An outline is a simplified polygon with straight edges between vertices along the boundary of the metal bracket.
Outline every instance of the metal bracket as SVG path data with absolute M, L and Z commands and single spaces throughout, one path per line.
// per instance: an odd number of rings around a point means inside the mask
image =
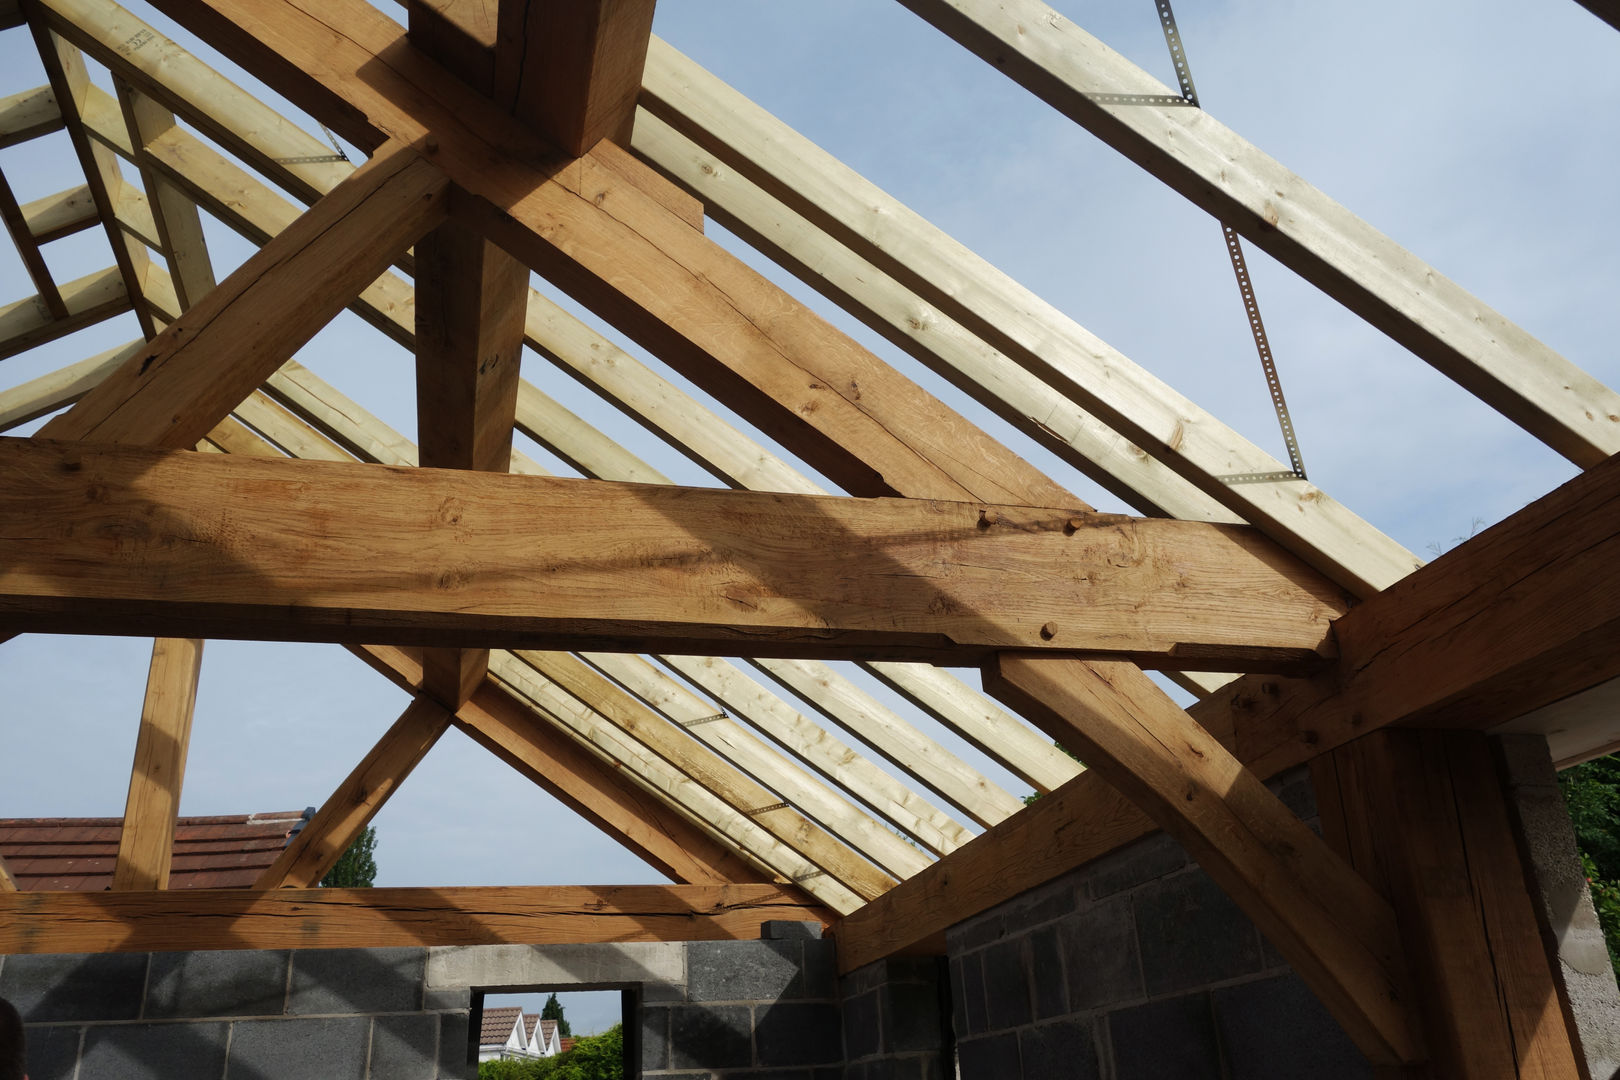
M 1273 354 L 1263 324 L 1238 233 L 1231 225 L 1222 222 L 1223 234 L 1268 388 L 1287 450 L 1292 473 L 1268 472 L 1238 474 L 1220 477 L 1225 483 L 1253 483 L 1284 479 L 1307 479 L 1300 448 L 1283 393 Z M 1170 0 L 1154 0 L 1185 104 L 1199 108 L 1197 93 Z

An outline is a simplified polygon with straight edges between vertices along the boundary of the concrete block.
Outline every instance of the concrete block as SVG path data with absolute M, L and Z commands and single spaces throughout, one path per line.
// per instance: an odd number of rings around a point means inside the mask
M 1022 1075 L 1018 1039 L 1015 1032 L 966 1040 L 958 1044 L 958 1063 L 960 1080 L 1015 1080 Z
M 1061 939 L 1058 926 L 1045 926 L 1030 935 L 1031 975 L 1035 1015 L 1039 1020 L 1068 1013 L 1068 1008 Z
M 663 1007 L 643 1007 L 640 1020 L 641 1038 L 641 1069 L 646 1070 L 658 1070 L 669 1067 L 670 1021 L 670 1009 Z
M 985 992 L 990 1030 L 997 1030 L 1029 1023 L 1034 1018 L 1030 998 L 1026 941 L 1020 938 L 999 942 L 983 951 Z
M 843 1060 L 839 1012 L 835 1005 L 824 1003 L 783 1002 L 756 1008 L 754 1034 L 757 1065 L 776 1067 L 832 1064 Z
M 983 968 L 983 951 L 969 954 L 961 958 L 962 985 L 965 1008 L 964 1023 L 958 1033 L 959 1037 L 963 1035 L 981 1035 L 990 1030 L 986 1001 Z
M 294 1015 L 370 1013 L 420 1010 L 422 1003 L 425 948 L 389 948 L 379 949 L 298 950 L 293 953 L 291 985 L 286 1012 Z
M 710 941 L 690 942 L 687 947 L 687 997 L 689 1001 L 771 1001 L 802 996 L 801 949 L 798 941 L 762 941 Z
M 1108 1014 L 1107 1023 L 1115 1071 L 1115 1080 L 1222 1080 L 1223 1072 L 1209 997 L 1205 992 L 1157 1001 Z
M 149 958 L 147 953 L 115 953 L 111 954 L 42 954 L 9 956 L 0 972 L 0 995 L 11 1002 L 26 1022 L 138 1020 Z
M 439 1013 L 439 1030 L 438 1055 L 440 1080 L 475 1080 L 477 1072 L 477 1064 L 468 1060 L 474 1056 L 470 1041 L 471 1034 L 468 1014 L 464 1012 Z
M 947 946 L 950 953 L 954 954 L 973 950 L 1002 939 L 1007 933 L 999 907 L 947 928 Z
M 1176 872 L 1190 865 L 1190 860 L 1179 844 L 1167 835 L 1158 832 L 1088 864 L 1079 872 L 1086 894 L 1093 899 L 1102 899 Z
M 1492 737 L 1509 790 L 1527 787 L 1557 788 L 1557 770 L 1553 764 L 1546 738 L 1541 734 L 1525 733 Z
M 438 1049 L 440 1018 L 432 1013 L 380 1015 L 373 1018 L 368 1076 L 374 1080 L 436 1080 L 439 1073 Z
M 899 1053 L 938 1050 L 945 1040 L 941 1027 L 940 988 L 937 982 L 931 983 L 906 982 L 890 984 L 879 991 L 883 1024 L 883 1050 L 888 1053 Z
M 821 939 L 823 935 L 822 923 L 784 920 L 766 920 L 761 927 L 761 938 L 771 940 L 812 940 Z
M 286 1006 L 289 953 L 285 951 L 208 951 L 152 953 L 146 996 L 146 1018 L 275 1016 L 281 1014 Z
M 853 1061 L 880 1053 L 882 1049 L 882 1016 L 879 998 L 880 991 L 875 989 L 866 993 L 845 999 L 843 1003 L 843 1036 L 846 1059 Z
M 468 988 L 436 988 L 424 990 L 423 1009 L 427 1011 L 464 1011 L 470 1009 L 472 993 Z
M 951 958 L 949 962 L 948 975 L 952 1006 L 951 1021 L 954 1036 L 959 1037 L 967 1034 L 966 1015 L 966 1003 L 963 985 L 963 966 L 960 958 Z
M 46 1026 L 25 1026 L 25 1033 L 28 1076 L 33 1080 L 73 1080 L 85 1028 L 74 1025 L 50 1025 Z
M 528 989 L 612 989 L 644 984 L 644 1000 L 655 1000 L 650 990 L 657 985 L 665 989 L 655 998 L 661 1000 L 680 997 L 686 983 L 685 943 L 638 942 L 617 944 L 452 946 L 429 948 L 426 975 L 428 988 L 485 987 L 516 991 Z M 673 995 L 667 988 L 678 988 Z
M 677 1069 L 713 1069 L 736 1068 L 752 1065 L 751 1010 L 744 1006 L 689 1005 L 672 1007 L 670 1011 L 670 1067 Z
M 1258 932 L 1236 905 L 1201 871 L 1190 872 L 1157 882 L 1152 888 L 1140 890 L 1132 897 L 1141 960 L 1148 996 L 1157 996 L 1261 971 L 1263 966 Z
M 235 1024 L 229 1048 L 229 1075 L 234 1078 L 259 1077 L 272 1080 L 364 1080 L 371 1022 L 371 1017 L 347 1016 L 240 1021 Z
M 883 961 L 883 983 L 887 984 L 907 981 L 933 984 L 939 977 L 939 958 L 932 956 L 898 956 L 889 958 Z
M 1031 890 L 1003 904 L 997 909 L 1001 917 L 1003 933 L 1007 935 L 1020 934 L 1033 928 L 1055 920 L 1073 912 L 1077 906 L 1078 877 L 1070 874 Z
M 1314 1080 L 1371 1080 L 1374 1074 L 1370 1065 L 1315 996 L 1297 976 L 1287 975 L 1217 989 L 1212 993 L 1216 1026 L 1232 1077 L 1242 1080 L 1290 1080 L 1297 1077 L 1310 1077 Z
M 171 1022 L 152 1024 L 90 1026 L 86 1031 L 78 1075 L 79 1080 L 172 1080 L 177 1077 L 213 1080 L 224 1076 L 229 1025 L 223 1022 Z
M 1018 1033 L 1023 1080 L 1101 1080 L 1102 1073 L 1091 1020 L 1067 1019 L 1023 1029 Z
M 808 999 L 837 1000 L 839 993 L 836 944 L 830 940 L 820 941 L 806 941 L 801 944 L 802 956 L 802 969 L 801 996 Z

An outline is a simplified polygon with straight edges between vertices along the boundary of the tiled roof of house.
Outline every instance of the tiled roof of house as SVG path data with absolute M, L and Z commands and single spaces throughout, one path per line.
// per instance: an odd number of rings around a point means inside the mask
M 529 1040 L 533 1040 L 536 1025 L 539 1021 L 539 1014 L 524 1014 L 525 1035 Z
M 542 1038 L 549 1043 L 556 1033 L 557 1022 L 553 1020 L 542 1020 L 541 1027 Z
M 491 1007 L 483 1009 L 479 1041 L 481 1045 L 503 1044 L 508 1039 L 521 1013 L 521 1007 Z
M 0 819 L 0 852 L 22 891 L 103 891 L 111 886 L 122 827 L 122 818 L 38 818 L 30 819 Z M 308 811 L 291 811 L 258 814 L 178 818 L 169 887 L 173 889 L 250 887 L 261 872 L 270 866 Z
M 574 1047 L 576 1040 L 573 1036 L 564 1036 L 559 1041 L 559 1053 L 566 1053 Z

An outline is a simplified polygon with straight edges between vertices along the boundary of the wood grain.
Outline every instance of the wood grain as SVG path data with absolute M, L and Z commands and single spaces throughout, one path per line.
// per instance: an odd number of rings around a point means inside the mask
M 1283 667 L 1320 661 L 1342 603 L 1335 590 L 1243 527 L 1096 515 L 1040 508 L 782 495 L 318 462 L 268 462 L 135 449 L 7 440 L 0 449 L 1 590 L 8 625 L 50 631 L 98 629 L 223 636 L 469 646 L 590 646 L 608 650 L 974 660 L 1002 647 L 1137 658 L 1172 667 Z
M 317 886 L 452 723 L 451 712 L 435 701 L 419 697 L 412 702 L 288 844 L 254 884 L 255 889 L 306 888 Z
M 323 326 L 407 246 L 443 218 L 446 186 L 443 175 L 408 150 L 395 148 L 373 159 L 285 231 L 274 238 L 138 355 L 40 432 L 47 438 L 71 438 L 189 448 Z
M 824 922 L 826 911 L 796 901 L 774 884 L 730 885 L 573 886 L 244 890 L 228 889 L 135 893 L 5 892 L 0 897 L 0 951 L 9 954 L 331 948 L 347 949 L 445 945 L 582 943 L 756 939 L 765 920 Z
M 204 642 L 196 639 L 158 639 L 154 643 L 112 886 L 116 890 L 154 890 L 167 888 Z

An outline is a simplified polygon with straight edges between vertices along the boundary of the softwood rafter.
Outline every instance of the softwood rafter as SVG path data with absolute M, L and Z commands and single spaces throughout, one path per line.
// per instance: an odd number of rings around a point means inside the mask
M 1169 88 L 1051 9 L 1043 0 L 901 0 L 907 7 L 1199 205 L 1581 467 L 1589 467 L 1620 450 L 1620 397 L 1200 109 L 1105 102 L 1104 95 L 1175 96 Z

